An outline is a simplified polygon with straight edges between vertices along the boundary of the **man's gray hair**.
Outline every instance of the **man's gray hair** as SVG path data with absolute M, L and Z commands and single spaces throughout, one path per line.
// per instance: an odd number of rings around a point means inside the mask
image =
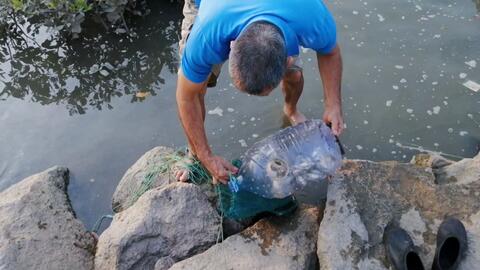
M 266 89 L 273 89 L 279 84 L 285 73 L 287 59 L 285 42 L 282 34 L 278 28 L 272 24 L 263 21 L 253 23 L 248 26 L 235 41 L 232 45 L 229 57 L 229 72 L 233 79 L 240 88 L 250 94 L 255 95 L 259 95 Z

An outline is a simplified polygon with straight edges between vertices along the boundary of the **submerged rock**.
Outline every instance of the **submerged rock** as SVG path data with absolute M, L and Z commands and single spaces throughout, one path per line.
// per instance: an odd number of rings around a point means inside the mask
M 171 148 L 159 146 L 161 147 L 156 147 L 147 152 L 129 168 L 120 181 L 114 193 L 112 201 L 112 208 L 114 212 L 119 212 L 124 210 L 134 203 L 140 196 L 144 192 L 150 189 L 167 185 L 175 180 L 167 173 L 162 170 L 166 167 L 165 161 L 175 152 Z M 152 178 L 148 179 L 149 174 L 152 174 Z M 146 178 L 149 180 L 147 184 Z
M 93 269 L 93 255 L 95 247 L 95 240 L 85 229 L 82 223 L 76 219 L 66 192 L 68 184 L 68 172 L 67 168 L 54 167 L 41 173 L 29 177 L 0 193 L 0 269 L 10 270 L 19 269 L 53 270 L 58 269 Z
M 434 167 L 419 166 L 394 162 L 346 161 L 341 170 L 339 177 L 331 181 L 328 190 L 326 210 L 318 233 L 318 257 L 322 269 L 388 269 L 390 265 L 386 258 L 382 239 L 385 226 L 392 220 L 407 231 L 421 251 L 420 257 L 429 270 L 434 256 L 437 228 L 446 216 L 458 217 L 464 224 L 467 230 L 469 243 L 469 251 L 460 269 L 475 269 L 480 260 L 480 155 L 473 159 L 465 159 L 457 163 L 442 161 L 444 163 L 423 163 Z M 452 179 L 454 177 L 455 181 L 444 181 L 440 179 Z M 430 157 L 420 160 L 435 160 Z
M 129 269 L 154 269 L 156 262 L 162 260 L 155 269 L 166 269 L 174 262 L 187 258 L 203 251 L 216 243 L 220 218 L 216 211 L 210 204 L 200 188 L 192 184 L 182 183 L 174 183 L 167 186 L 155 188 L 143 194 L 137 202 L 126 210 L 116 214 L 109 228 L 100 235 L 95 260 L 95 269 L 116 269 L 120 270 Z
M 301 269 L 315 269 L 318 265 L 317 259 L 315 254 L 316 248 L 315 240 L 317 235 L 320 213 L 319 208 L 313 207 L 302 207 L 292 215 L 287 217 L 274 217 L 263 219 L 241 233 L 230 237 L 221 243 L 214 246 L 203 253 L 183 261 L 177 263 L 172 266 L 171 270 L 188 269 L 188 270 L 203 269 L 233 269 L 237 270 L 266 269 L 284 269 L 288 270 Z

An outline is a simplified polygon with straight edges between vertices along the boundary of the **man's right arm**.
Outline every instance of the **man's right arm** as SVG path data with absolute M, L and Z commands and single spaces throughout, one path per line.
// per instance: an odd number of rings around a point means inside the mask
M 194 83 L 187 79 L 180 70 L 179 72 L 177 85 L 176 96 L 179 114 L 180 119 L 185 132 L 191 144 L 192 150 L 211 174 L 214 180 L 226 183 L 229 177 L 229 173 L 236 173 L 237 169 L 232 165 L 221 157 L 213 155 L 207 140 L 202 114 L 202 100 L 199 93 L 205 88 L 206 82 L 198 83 Z

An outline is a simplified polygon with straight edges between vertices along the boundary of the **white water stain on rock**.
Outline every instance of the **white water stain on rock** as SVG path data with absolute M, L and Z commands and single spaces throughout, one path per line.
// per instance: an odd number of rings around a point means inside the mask
M 439 113 L 441 109 L 441 107 L 440 106 L 436 106 L 432 108 L 433 112 L 433 114 L 439 114 Z
M 476 251 L 480 250 L 480 243 L 479 239 L 480 235 L 480 212 L 478 212 L 471 216 L 469 222 L 466 222 L 465 226 L 467 230 L 467 237 L 469 240 L 469 250 L 476 250 Z M 478 265 L 478 260 L 473 256 L 467 256 L 460 264 L 459 269 L 475 269 Z
M 408 211 L 408 212 L 402 215 L 400 219 L 400 227 L 408 231 L 413 232 L 413 233 L 414 234 L 410 235 L 415 244 L 415 245 L 419 246 L 423 244 L 424 243 L 423 234 L 423 233 L 427 231 L 426 225 L 419 213 L 416 209 L 412 208 Z
M 386 102 L 386 106 L 389 107 L 392 105 L 392 100 L 387 100 Z
M 217 106 L 215 109 L 211 110 L 208 111 L 209 116 L 210 115 L 214 115 L 223 116 L 223 109 L 221 109 L 221 108 Z
M 327 202 L 328 207 L 325 211 L 318 234 L 317 253 L 322 268 L 329 269 L 352 269 L 355 264 L 352 256 L 345 256 L 345 254 L 358 252 L 360 254 L 360 249 L 352 244 L 353 240 L 353 236 L 358 237 L 359 242 L 363 245 L 368 242 L 368 232 L 358 213 L 354 203 L 351 201 L 346 189 L 345 183 L 338 181 L 333 181 L 328 190 L 329 196 Z M 341 208 L 343 212 L 336 211 Z

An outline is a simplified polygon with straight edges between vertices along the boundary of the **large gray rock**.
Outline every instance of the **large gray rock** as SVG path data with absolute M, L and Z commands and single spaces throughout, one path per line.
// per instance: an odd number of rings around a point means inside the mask
M 479 181 L 480 177 L 480 154 L 472 159 L 464 159 L 452 164 L 448 166 L 444 166 L 437 168 L 433 168 L 433 172 L 435 176 L 436 182 L 439 184 L 452 183 L 460 185 L 468 185 L 473 182 Z
M 147 152 L 129 168 L 120 181 L 114 193 L 112 200 L 112 208 L 114 212 L 119 212 L 124 210 L 130 206 L 146 191 L 153 188 L 167 185 L 175 181 L 168 171 L 165 170 L 172 162 L 174 150 L 170 148 L 159 146 Z
M 445 216 L 454 216 L 462 220 L 468 232 L 470 249 L 460 269 L 476 269 L 480 261 L 480 156 L 473 159 L 466 159 L 456 163 L 444 160 L 438 163 L 439 158 L 431 158 L 427 164 L 438 164 L 434 168 L 394 162 L 346 161 L 338 178 L 332 180 L 328 189 L 327 205 L 318 235 L 318 253 L 321 269 L 388 269 L 390 265 L 386 258 L 382 238 L 385 226 L 392 220 L 408 232 L 421 251 L 421 257 L 427 269 L 430 269 L 434 255 L 437 230 Z
M 261 220 L 251 227 L 239 234 L 229 237 L 223 242 L 212 247 L 205 252 L 183 261 L 176 263 L 169 270 L 176 270 L 183 269 L 187 270 L 204 269 L 214 270 L 219 269 L 233 269 L 237 270 L 266 269 L 285 270 L 304 269 L 315 269 L 317 265 L 316 250 L 316 240 L 318 230 L 320 213 L 319 208 L 311 207 L 306 207 L 296 211 L 294 215 L 287 217 L 274 217 Z
M 121 270 L 132 269 L 153 269 L 156 262 L 160 259 L 165 262 L 165 266 L 159 266 L 159 269 L 165 269 L 172 263 L 204 251 L 216 242 L 220 224 L 220 217 L 210 204 L 200 188 L 192 184 L 182 183 L 174 183 L 167 186 L 153 189 L 147 192 L 133 205 L 127 209 L 115 215 L 110 227 L 101 234 L 98 242 L 95 260 L 95 269 L 116 269 Z
M 28 269 L 46 270 L 65 269 L 93 269 L 93 256 L 95 245 L 94 237 L 86 232 L 82 223 L 76 219 L 66 192 L 68 183 L 68 170 L 64 168 L 54 167 L 43 172 L 29 177 L 0 193 L 0 269 L 5 270 Z

